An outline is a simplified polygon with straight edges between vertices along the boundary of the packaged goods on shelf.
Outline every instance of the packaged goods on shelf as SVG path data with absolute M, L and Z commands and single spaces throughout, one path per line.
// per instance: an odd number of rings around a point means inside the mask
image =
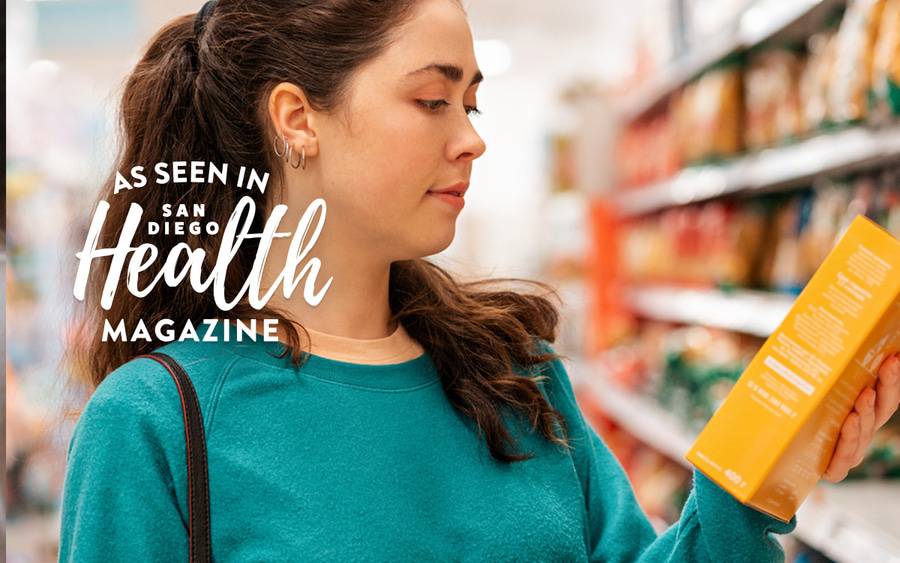
M 696 435 L 711 418 L 764 342 L 763 338 L 696 325 L 687 325 L 648 320 L 642 321 L 632 337 L 605 352 L 602 357 L 603 380 L 623 392 L 652 399 L 665 411 L 678 418 L 686 435 Z M 870 478 L 900 479 L 900 416 L 896 416 L 877 432 L 862 463 L 850 472 L 848 479 L 854 480 Z M 587 416 L 601 416 L 604 410 L 586 391 L 582 407 Z M 625 448 L 625 454 L 611 445 L 621 461 L 631 451 Z M 627 439 L 614 433 L 616 444 Z
M 897 122 L 900 112 L 900 0 L 851 0 L 847 8 L 839 7 L 805 40 L 795 37 L 737 49 L 671 92 L 664 103 L 656 104 L 623 127 L 618 145 L 619 187 L 640 189 L 671 178 L 686 167 L 732 160 L 737 157 L 754 155 L 765 148 L 785 145 L 862 123 L 879 126 Z
M 798 93 L 803 114 L 802 118 L 803 132 L 809 134 L 821 128 L 829 121 L 828 104 L 828 92 L 834 72 L 834 63 L 836 54 L 837 20 L 833 27 L 813 34 L 807 41 L 807 54 L 798 83 Z
M 766 238 L 770 212 L 770 203 L 766 201 L 750 201 L 728 208 L 731 210 L 728 218 L 727 229 L 710 258 L 713 279 L 715 284 L 723 288 L 742 287 L 749 287 L 757 285 L 755 277 L 758 266 L 758 258 Z
M 704 286 L 735 287 L 751 287 L 757 285 L 754 275 L 758 270 L 757 263 L 773 211 L 771 200 L 755 200 L 739 204 L 734 202 L 712 202 L 702 205 L 671 209 L 656 216 L 637 221 L 627 226 L 622 234 L 625 250 L 622 254 L 624 274 L 637 283 L 671 283 Z
M 664 366 L 668 339 L 676 326 L 670 323 L 647 320 L 638 326 L 630 338 L 624 339 L 615 346 L 604 352 L 604 359 L 608 379 L 619 387 L 637 392 L 651 393 Z
M 624 390 L 653 397 L 670 412 L 682 420 L 686 427 L 699 431 L 720 404 L 762 343 L 762 339 L 754 336 L 696 325 L 680 325 L 649 320 L 641 324 L 631 340 L 622 343 L 606 352 L 603 357 L 605 376 L 609 382 Z
M 829 113 L 833 120 L 839 123 L 854 122 L 865 119 L 868 114 L 868 93 L 872 84 L 873 61 L 877 39 L 886 0 L 850 0 L 837 35 L 834 71 L 829 89 Z
M 877 120 L 882 121 L 891 117 L 900 115 L 900 0 L 887 0 L 883 10 L 881 24 L 879 28 L 873 56 L 872 82 L 870 96 L 870 105 L 873 114 Z
M 617 163 L 619 171 L 619 182 L 622 187 L 639 186 L 661 178 L 669 177 L 678 171 L 682 166 L 681 156 L 674 138 L 675 133 L 673 120 L 670 113 L 666 112 L 649 119 L 636 122 L 628 126 L 619 137 L 617 145 Z
M 734 157 L 743 150 L 742 127 L 743 109 L 743 88 L 741 59 L 735 56 L 722 61 L 695 81 L 686 86 L 682 92 L 675 97 L 674 110 L 676 129 L 676 140 L 681 148 L 683 161 L 690 163 L 706 162 Z
M 788 199 L 785 204 L 776 208 L 772 232 L 776 235 L 771 246 L 772 252 L 764 254 L 761 270 L 763 279 L 767 280 L 772 289 L 779 292 L 797 294 L 801 291 L 807 279 L 803 272 L 800 248 L 800 238 L 807 228 L 812 199 L 810 192 L 805 192 L 795 197 Z
M 797 267 L 803 280 L 808 280 L 823 261 L 833 246 L 836 238 L 856 214 L 864 214 L 886 229 L 895 237 L 900 237 L 900 186 L 896 169 L 887 169 L 876 175 L 861 175 L 849 180 L 824 180 L 804 201 L 806 205 L 801 212 L 804 218 L 798 237 Z
M 666 283 L 705 287 L 763 289 L 797 295 L 830 250 L 839 234 L 857 214 L 864 213 L 896 236 L 900 236 L 900 185 L 897 168 L 889 168 L 848 178 L 822 178 L 811 188 L 780 194 L 769 194 L 752 198 L 720 200 L 668 209 L 660 213 L 626 222 L 621 233 L 623 251 L 620 255 L 623 273 L 631 283 Z
M 752 55 L 745 72 L 744 83 L 745 114 L 743 132 L 744 146 L 749 150 L 757 150 L 774 145 L 786 139 L 797 138 L 806 128 L 803 120 L 804 116 L 800 104 L 800 90 L 798 82 L 803 61 L 801 55 L 794 50 L 782 49 L 770 49 Z
M 653 392 L 660 404 L 686 422 L 687 426 L 697 431 L 706 423 L 728 394 L 748 363 L 759 344 L 757 339 L 734 333 L 697 326 L 691 326 L 672 331 L 667 342 L 664 368 Z
M 784 520 L 789 520 L 825 471 L 842 425 L 861 389 L 874 383 L 878 368 L 886 355 L 900 349 L 900 277 L 895 274 L 900 265 L 900 242 L 864 216 L 857 216 L 798 298 L 787 317 L 756 354 L 728 397 L 701 433 L 688 454 L 688 460 L 742 502 Z
M 629 124 L 620 133 L 617 146 L 618 184 L 624 188 L 640 186 L 671 176 L 688 164 L 715 161 L 734 157 L 743 150 L 741 128 L 742 112 L 742 76 L 739 59 L 733 58 L 706 72 L 673 96 L 661 110 Z

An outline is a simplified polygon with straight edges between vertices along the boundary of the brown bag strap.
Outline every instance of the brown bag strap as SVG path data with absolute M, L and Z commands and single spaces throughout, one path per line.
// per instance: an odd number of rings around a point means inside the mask
M 188 479 L 189 536 L 189 560 L 191 562 L 211 562 L 211 536 L 207 456 L 202 415 L 196 393 L 189 377 L 180 365 L 172 357 L 159 352 L 138 356 L 155 360 L 162 364 L 173 378 L 181 398 L 186 440 Z

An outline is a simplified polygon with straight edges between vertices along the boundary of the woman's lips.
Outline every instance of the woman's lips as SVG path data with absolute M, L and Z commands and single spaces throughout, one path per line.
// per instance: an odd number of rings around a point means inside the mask
M 432 192 L 428 192 L 428 195 L 436 198 L 452 206 L 458 210 L 462 210 L 465 204 L 464 197 L 454 195 L 450 193 Z

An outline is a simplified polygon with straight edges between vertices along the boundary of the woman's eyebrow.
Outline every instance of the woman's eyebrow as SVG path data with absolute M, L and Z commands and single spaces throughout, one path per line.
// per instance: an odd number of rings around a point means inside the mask
M 463 69 L 459 66 L 447 63 L 431 63 L 417 70 L 415 70 L 407 74 L 407 77 L 428 72 L 438 72 L 448 79 L 454 82 L 459 82 L 463 76 Z M 481 71 L 477 70 L 469 84 L 471 86 L 481 82 L 484 77 Z

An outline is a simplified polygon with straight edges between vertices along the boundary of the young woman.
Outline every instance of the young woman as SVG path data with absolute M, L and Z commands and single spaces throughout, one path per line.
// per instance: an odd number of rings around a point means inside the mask
M 188 556 L 185 439 L 179 396 L 164 367 L 139 355 L 158 348 L 178 360 L 190 376 L 202 406 L 208 453 L 213 559 L 224 561 L 475 560 L 630 561 L 776 561 L 784 555 L 771 533 L 787 533 L 795 527 L 744 506 L 698 472 L 680 521 L 658 538 L 639 506 L 621 467 L 578 409 L 566 371 L 553 349 L 558 312 L 546 297 L 460 281 L 424 259 L 450 244 L 463 198 L 436 190 L 465 191 L 474 161 L 486 148 L 470 122 L 480 78 L 465 13 L 456 0 L 221 0 L 169 24 L 154 38 L 125 86 L 121 109 L 124 146 L 116 170 L 181 161 L 224 163 L 272 173 L 266 192 L 217 183 L 165 184 L 118 190 L 112 176 L 102 198 L 111 205 L 97 247 L 115 247 L 130 204 L 140 204 L 146 220 L 164 221 L 163 204 L 205 203 L 204 220 L 226 224 L 240 197 L 251 196 L 257 205 L 253 232 L 259 232 L 276 204 L 289 206 L 280 230 L 289 230 L 317 197 L 327 201 L 327 220 L 312 252 L 323 264 L 319 284 L 332 279 L 326 297 L 317 305 L 278 292 L 262 311 L 244 301 L 225 314 L 208 292 L 196 293 L 187 282 L 137 298 L 121 287 L 107 310 L 100 306 L 109 264 L 91 271 L 80 335 L 73 339 L 72 356 L 79 376 L 95 390 L 81 414 L 69 447 L 61 526 L 60 561 L 182 561 Z M 219 341 L 100 341 L 104 318 L 130 327 L 169 319 L 177 326 L 225 316 L 234 319 L 278 318 L 278 341 L 225 341 L 221 323 L 214 333 Z M 860 459 L 873 433 L 898 406 L 900 363 L 895 357 L 884 364 L 877 389 L 863 392 L 845 425 L 827 477 L 839 481 Z M 205 250 L 212 269 L 222 234 L 154 234 L 139 228 L 130 246 L 153 242 L 164 257 L 179 241 Z M 235 295 L 251 275 L 256 248 L 246 243 L 233 256 L 225 283 L 226 295 Z M 272 287 L 290 253 L 290 237 L 276 238 L 262 274 L 262 287 Z

